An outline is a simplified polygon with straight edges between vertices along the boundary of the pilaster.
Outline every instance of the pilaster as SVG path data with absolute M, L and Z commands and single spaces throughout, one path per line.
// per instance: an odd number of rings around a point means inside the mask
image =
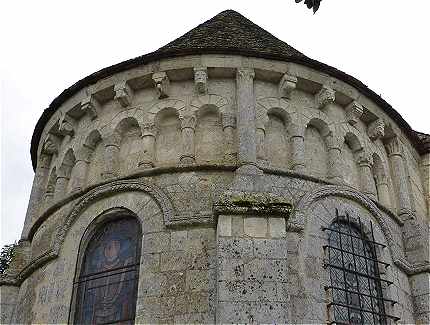
M 104 170 L 102 173 L 102 178 L 107 179 L 119 176 L 119 168 L 120 138 L 119 134 L 115 133 L 110 135 L 104 140 L 105 144 L 104 159 Z
M 360 178 L 361 188 L 362 192 L 369 196 L 372 199 L 376 200 L 377 196 L 377 191 L 373 177 L 372 168 L 372 162 L 373 164 L 372 158 L 367 152 L 363 152 L 359 154 L 358 160 L 358 164 L 360 173 Z
M 183 146 L 181 155 L 180 156 L 180 160 L 181 164 L 189 165 L 195 163 L 195 136 L 196 118 L 193 114 L 188 116 L 180 116 L 181 123 L 182 145 Z
M 143 125 L 142 142 L 142 153 L 141 158 L 138 164 L 139 167 L 145 169 L 154 167 L 155 159 L 155 145 L 157 129 L 154 123 L 146 123 Z

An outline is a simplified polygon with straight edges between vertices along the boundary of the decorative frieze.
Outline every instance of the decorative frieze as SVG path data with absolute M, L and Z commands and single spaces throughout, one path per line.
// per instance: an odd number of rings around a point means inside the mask
M 130 105 L 133 97 L 133 91 L 126 81 L 122 81 L 116 84 L 115 83 L 114 90 L 115 94 L 114 99 L 119 101 L 122 107 L 126 107 Z
M 208 80 L 207 73 L 207 68 L 205 67 L 195 67 L 194 70 L 194 80 L 196 89 L 198 93 L 202 94 L 206 94 L 207 92 L 207 78 Z
M 288 74 L 284 74 L 279 83 L 279 96 L 282 98 L 290 98 L 292 91 L 296 89 L 297 81 L 297 77 Z
M 333 89 L 326 86 L 323 86 L 320 91 L 316 94 L 315 101 L 316 99 L 316 105 L 318 109 L 322 109 L 326 107 L 326 105 L 333 103 L 334 103 L 335 99 L 335 92 Z
M 90 115 L 91 119 L 93 119 L 97 118 L 100 110 L 100 104 L 95 98 L 93 95 L 89 95 L 81 101 L 81 110 Z
M 353 125 L 357 124 L 361 117 L 363 113 L 363 107 L 358 102 L 354 101 L 353 100 L 345 109 L 347 122 L 351 125 Z
M 154 83 L 157 93 L 158 98 L 160 99 L 167 98 L 168 94 L 169 80 L 167 75 L 166 72 L 157 72 L 152 75 L 152 79 Z
M 369 138 L 373 141 L 374 141 L 380 138 L 384 137 L 385 131 L 385 124 L 383 120 L 378 118 L 378 119 L 372 122 L 368 125 L 367 131 Z

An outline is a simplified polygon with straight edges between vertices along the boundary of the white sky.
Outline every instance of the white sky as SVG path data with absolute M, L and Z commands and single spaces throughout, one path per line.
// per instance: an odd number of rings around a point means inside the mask
M 359 79 L 389 102 L 415 130 L 430 133 L 430 106 L 428 100 L 430 68 L 430 25 L 429 21 L 430 1 L 424 0 L 323 0 L 316 16 L 302 4 L 295 4 L 294 0 L 262 1 L 125 1 L 59 1 L 14 1 L 3 1 L 0 7 L 0 44 L 1 174 L 1 246 L 19 239 L 23 224 L 33 177 L 29 150 L 33 129 L 44 108 L 63 90 L 82 78 L 104 67 L 153 51 L 176 38 L 225 9 L 234 9 L 308 56 L 333 66 Z

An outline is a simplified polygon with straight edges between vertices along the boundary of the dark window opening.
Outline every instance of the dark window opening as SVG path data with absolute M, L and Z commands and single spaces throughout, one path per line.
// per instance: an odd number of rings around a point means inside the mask
M 393 283 L 382 277 L 382 271 L 391 265 L 378 259 L 377 248 L 386 248 L 383 244 L 376 242 L 374 236 L 372 222 L 367 234 L 359 218 L 357 224 L 351 220 L 348 214 L 340 216 L 336 210 L 337 219 L 327 228 L 322 228 L 329 233 L 328 245 L 324 246 L 326 257 L 325 266 L 329 269 L 330 283 L 326 288 L 331 301 L 328 305 L 328 309 L 330 324 L 389 324 L 400 319 L 386 313 L 386 304 L 395 305 L 395 301 L 385 298 L 382 291 Z

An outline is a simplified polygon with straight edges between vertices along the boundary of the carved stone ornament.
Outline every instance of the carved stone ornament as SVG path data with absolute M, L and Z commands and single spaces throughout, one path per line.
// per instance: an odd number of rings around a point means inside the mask
M 65 136 L 66 135 L 73 136 L 74 134 L 74 130 L 72 122 L 71 123 L 70 118 L 67 114 L 63 113 L 62 113 L 60 117 L 58 122 L 59 126 L 58 127 L 59 133 Z
M 294 89 L 296 89 L 297 81 L 297 77 L 291 75 L 285 74 L 284 74 L 280 81 L 279 86 L 279 91 L 280 97 L 289 98 L 290 98 L 291 94 Z
M 237 68 L 237 73 L 236 75 L 238 80 L 241 81 L 248 81 L 248 82 L 253 80 L 255 76 L 255 72 L 254 69 L 250 68 L 239 68 L 238 70 Z
M 98 118 L 97 117 L 100 110 L 100 105 L 93 95 L 88 95 L 81 103 L 81 110 L 89 114 L 91 118 L 92 119 Z
M 53 134 L 48 134 L 43 144 L 42 151 L 43 153 L 50 154 L 54 154 L 58 153 L 58 141 Z
M 235 128 L 236 124 L 236 118 L 234 114 L 224 113 L 222 115 L 222 125 L 223 129 L 227 128 L 228 127 Z
M 158 96 L 159 99 L 167 98 L 168 96 L 168 92 L 169 80 L 167 74 L 164 72 L 157 72 L 152 75 L 152 77 Z
M 143 129 L 142 136 L 142 137 L 149 136 L 156 136 L 158 129 L 155 124 L 156 123 L 144 123 L 142 126 L 142 131 Z
M 347 122 L 351 125 L 353 125 L 357 124 L 361 117 L 363 113 L 363 107 L 358 102 L 354 101 L 353 100 L 345 109 Z
M 198 67 L 194 68 L 194 80 L 196 89 L 198 93 L 202 94 L 206 94 L 207 92 L 207 68 L 203 67 Z
M 320 91 L 316 94 L 316 104 L 318 108 L 318 109 L 322 109 L 327 105 L 331 103 L 334 103 L 335 99 L 335 92 L 333 89 L 326 86 L 323 86 Z
M 372 166 L 373 162 L 373 160 L 372 156 L 369 152 L 362 150 L 358 153 L 357 162 L 360 166 Z
M 126 107 L 130 105 L 132 100 L 133 95 L 133 91 L 127 83 L 126 81 L 123 81 L 115 85 L 114 88 L 115 95 L 114 99 L 119 101 L 122 107 Z
M 396 136 L 395 136 L 391 138 L 385 143 L 385 146 L 389 156 L 396 155 L 402 155 L 402 146 L 400 141 L 398 137 Z
M 368 127 L 367 131 L 369 138 L 373 141 L 383 137 L 385 133 L 385 124 L 383 120 L 381 119 L 377 119 L 369 124 Z
M 194 130 L 196 126 L 196 121 L 197 123 L 196 117 L 193 115 L 189 115 L 185 116 L 181 116 L 179 117 L 181 122 L 181 129 L 189 128 Z

